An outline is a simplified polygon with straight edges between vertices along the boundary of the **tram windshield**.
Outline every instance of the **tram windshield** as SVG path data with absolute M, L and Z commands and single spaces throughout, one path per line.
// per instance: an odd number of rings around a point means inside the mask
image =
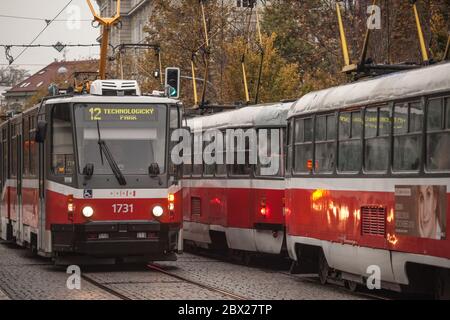
M 100 146 L 99 141 L 106 145 L 121 174 L 126 175 L 148 175 L 150 165 L 158 164 L 160 173 L 165 173 L 166 126 L 167 109 L 164 105 L 94 104 L 76 104 L 75 109 L 76 131 L 79 166 L 78 170 L 82 174 L 88 164 L 93 165 L 93 175 L 104 175 L 117 174 L 112 168 Z

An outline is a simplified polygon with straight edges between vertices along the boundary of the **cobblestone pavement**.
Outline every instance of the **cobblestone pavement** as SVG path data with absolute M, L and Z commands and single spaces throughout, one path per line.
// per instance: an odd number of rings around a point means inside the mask
M 9 300 L 9 298 L 5 293 L 0 290 L 0 301 L 3 300 Z
M 170 272 L 209 286 L 217 287 L 229 292 L 255 300 L 279 300 L 332 299 L 364 299 L 363 297 L 355 295 L 342 288 L 333 285 L 323 286 L 319 283 L 313 281 L 309 278 L 291 275 L 284 272 L 274 270 L 250 267 L 220 261 L 211 258 L 185 253 L 175 262 L 161 262 L 157 264 Z
M 93 285 L 84 281 L 81 282 L 81 290 L 71 290 L 67 289 L 66 283 L 68 276 L 61 268 L 54 267 L 49 259 L 44 259 L 31 256 L 28 250 L 19 248 L 13 245 L 2 243 L 0 241 L 0 290 L 12 299 L 27 300 L 37 300 L 41 299 L 50 300 L 55 300 L 69 299 L 74 300 L 95 299 L 99 300 L 112 299 L 117 299 L 116 297 Z M 2 295 L 0 294 L 0 300 Z
M 125 271 L 123 267 L 111 267 L 107 268 L 103 267 L 91 268 L 84 271 L 92 279 L 130 298 L 140 300 L 166 300 L 209 300 L 214 299 L 216 300 L 231 299 L 227 296 L 201 287 L 156 271 L 146 269 L 145 266 L 127 267 Z
M 179 260 L 175 262 L 162 262 L 156 263 L 167 271 L 171 273 L 193 281 L 250 299 L 361 299 L 361 296 L 354 295 L 336 286 L 322 286 L 314 281 L 275 270 L 248 267 L 217 260 L 210 258 L 186 253 L 179 256 Z M 30 256 L 27 250 L 8 245 L 0 242 L 0 300 L 3 292 L 12 299 L 118 299 L 114 295 L 84 280 L 81 283 L 81 290 L 67 290 L 66 283 L 68 276 L 63 268 L 58 268 L 52 265 L 50 260 Z M 231 299 L 228 295 L 213 291 L 195 284 L 149 269 L 144 266 L 98 266 L 96 267 L 83 267 L 81 271 L 91 279 L 131 299 L 163 299 L 186 300 Z

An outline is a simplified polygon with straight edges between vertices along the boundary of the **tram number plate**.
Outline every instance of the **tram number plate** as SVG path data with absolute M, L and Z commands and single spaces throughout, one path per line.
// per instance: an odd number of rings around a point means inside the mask
M 134 211 L 134 205 L 132 204 L 113 204 L 112 206 L 114 214 L 115 213 L 133 213 Z

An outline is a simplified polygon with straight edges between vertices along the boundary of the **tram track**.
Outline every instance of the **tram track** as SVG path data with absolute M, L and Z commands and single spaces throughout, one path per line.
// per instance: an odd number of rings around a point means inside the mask
M 166 270 L 161 266 L 157 264 L 153 263 L 147 265 L 147 267 L 151 270 L 156 271 L 185 282 L 195 285 L 213 292 L 221 294 L 231 298 L 234 300 L 251 300 L 250 298 L 244 297 L 228 291 L 196 281 L 193 280 L 186 277 L 175 274 L 170 272 Z
M 217 260 L 223 262 L 246 265 L 248 267 L 263 271 L 270 271 L 275 273 L 282 274 L 296 280 L 308 281 L 309 283 L 313 283 L 318 285 L 323 286 L 323 285 L 319 283 L 317 275 L 300 275 L 293 274 L 287 271 L 277 270 L 275 266 L 275 268 L 262 267 L 257 265 L 247 265 L 244 263 L 236 261 L 227 257 L 221 256 L 220 254 L 210 253 L 206 251 L 202 251 L 192 252 L 188 251 L 190 254 L 201 257 L 205 257 Z M 338 281 L 330 280 L 331 281 L 324 286 L 333 286 L 340 290 L 344 291 L 351 294 L 355 296 L 371 299 L 382 300 L 394 300 L 402 298 L 400 297 L 389 297 L 399 295 L 399 293 L 391 292 L 383 292 L 379 294 L 375 293 L 371 293 L 360 291 L 351 291 L 345 288 L 343 284 Z
M 133 300 L 133 299 L 113 289 L 106 285 L 101 283 L 85 274 L 83 274 L 82 273 L 81 278 L 100 289 L 120 299 L 121 300 Z

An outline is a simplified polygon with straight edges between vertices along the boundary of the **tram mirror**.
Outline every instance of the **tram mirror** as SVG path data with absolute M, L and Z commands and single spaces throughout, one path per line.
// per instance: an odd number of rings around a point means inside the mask
M 156 176 L 160 174 L 160 169 L 158 163 L 152 163 L 149 167 L 149 175 L 152 176 Z
M 92 177 L 92 176 L 94 172 L 94 164 L 90 163 L 87 163 L 85 167 L 83 169 L 83 175 L 84 175 L 88 178 Z
M 38 120 L 37 124 L 35 137 L 35 141 L 39 143 L 43 143 L 45 141 L 47 130 L 47 122 L 44 120 Z

